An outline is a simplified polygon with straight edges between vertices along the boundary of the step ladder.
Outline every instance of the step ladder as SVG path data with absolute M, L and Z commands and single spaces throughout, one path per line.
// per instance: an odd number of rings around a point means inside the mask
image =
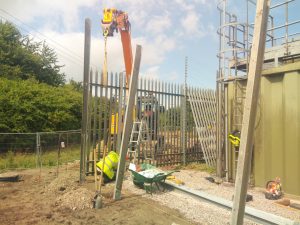
M 142 143 L 144 144 L 147 142 L 151 142 L 150 136 L 148 130 L 147 122 L 143 120 L 139 121 L 135 121 L 133 124 L 132 130 L 129 143 L 128 150 L 129 151 L 127 151 L 131 158 L 133 155 L 133 161 L 132 161 L 135 165 L 137 156 L 139 156 L 140 151 L 140 147 Z M 143 146 L 144 159 L 147 160 L 152 160 L 152 154 L 148 155 L 146 149 L 145 151 L 145 146 Z

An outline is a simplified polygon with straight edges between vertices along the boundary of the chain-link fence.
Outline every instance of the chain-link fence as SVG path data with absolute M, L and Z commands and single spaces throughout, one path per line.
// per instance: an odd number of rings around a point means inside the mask
M 19 169 L 40 167 L 57 166 L 69 162 L 80 159 L 81 130 L 70 130 L 68 131 L 47 132 L 27 133 L 0 133 L 0 170 L 11 169 Z

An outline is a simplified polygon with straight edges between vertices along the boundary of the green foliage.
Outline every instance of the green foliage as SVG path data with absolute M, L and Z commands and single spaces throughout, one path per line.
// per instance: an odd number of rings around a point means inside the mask
M 71 86 L 72 89 L 81 93 L 83 93 L 83 84 L 82 82 L 78 82 L 72 79 L 70 80 L 68 85 Z
M 161 127 L 166 126 L 169 128 L 171 128 L 175 125 L 174 129 L 179 129 L 177 128 L 181 126 L 181 118 L 182 108 L 180 107 L 174 107 L 165 111 L 165 113 L 162 113 L 158 116 L 160 116 L 160 119 L 159 124 Z M 188 102 L 186 109 L 186 129 L 188 130 L 192 129 L 195 125 L 191 108 L 190 104 Z
M 71 87 L 67 85 L 63 87 L 54 87 L 44 84 L 39 84 L 36 80 L 31 79 L 24 81 L 14 81 L 3 78 L 0 78 L 0 132 L 26 132 L 49 131 L 79 129 L 81 126 L 81 116 L 82 98 L 80 93 L 75 91 Z
M 45 42 L 35 42 L 27 36 L 23 36 L 11 23 L 6 22 L 4 23 L 0 21 L 0 77 L 5 77 L 9 79 L 20 79 L 24 80 L 33 78 L 40 82 L 42 82 L 54 86 L 59 86 L 65 84 L 65 74 L 60 72 L 61 66 L 56 63 L 58 63 L 57 56 L 54 50 L 49 47 Z

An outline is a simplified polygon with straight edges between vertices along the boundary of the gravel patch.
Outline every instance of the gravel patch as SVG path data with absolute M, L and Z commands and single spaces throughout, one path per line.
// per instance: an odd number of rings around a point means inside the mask
M 92 199 L 93 201 L 94 192 L 90 191 L 85 188 L 78 188 L 78 189 L 67 192 L 61 196 L 57 197 L 55 204 L 56 205 L 74 210 L 80 210 L 89 208 L 93 208 L 93 204 Z
M 50 195 L 54 193 L 57 196 L 55 200 L 55 205 L 62 208 L 67 208 L 73 210 L 80 210 L 89 208 L 93 208 L 93 199 L 96 192 L 88 190 L 86 187 L 80 187 L 78 182 L 78 173 L 74 173 L 74 171 L 70 170 L 67 171 L 61 168 L 61 173 L 58 174 L 58 177 L 54 177 L 54 178 L 49 184 L 45 186 L 46 193 Z M 73 163 L 69 166 L 76 166 L 76 163 Z M 47 175 L 52 175 L 53 177 L 53 172 L 51 172 Z
M 137 188 L 132 182 L 131 178 L 129 176 L 128 180 L 124 181 L 124 187 L 130 191 L 143 197 L 151 199 L 169 207 L 179 210 L 184 216 L 193 222 L 199 224 L 229 224 L 231 212 L 208 203 L 200 201 L 192 197 L 184 195 L 184 194 L 172 191 L 158 192 L 152 195 L 145 193 L 145 190 Z M 206 177 L 212 176 L 206 172 L 191 170 L 182 170 L 173 174 L 178 179 L 184 181 L 184 185 L 190 188 L 208 193 L 209 194 L 223 198 L 228 200 L 232 200 L 234 191 L 234 185 L 230 183 L 223 183 L 218 185 L 207 180 L 204 178 Z M 300 210 L 295 209 L 277 204 L 273 201 L 265 199 L 263 191 L 257 188 L 250 188 L 247 192 L 253 196 L 253 201 L 247 203 L 248 206 L 296 221 L 300 221 Z M 246 219 L 244 224 L 257 224 Z
M 200 190 L 213 195 L 224 198 L 231 201 L 234 193 L 234 188 L 233 184 L 223 183 L 219 185 L 212 183 L 204 178 L 210 176 L 208 173 L 199 171 L 187 170 L 180 170 L 182 171 L 174 173 L 177 178 L 184 181 L 186 186 L 192 188 L 196 190 Z M 293 209 L 289 207 L 285 207 L 277 204 L 273 201 L 265 199 L 264 193 L 257 188 L 250 188 L 247 193 L 253 195 L 253 201 L 247 203 L 247 206 L 251 207 L 274 214 L 291 219 L 291 220 L 300 221 L 300 210 Z
M 78 186 L 78 182 L 75 181 L 78 180 L 78 174 L 75 173 L 71 171 L 63 174 L 59 174 L 59 176 L 52 180 L 50 184 L 47 187 L 46 185 L 46 190 L 49 192 L 61 193 L 63 191 L 68 191 L 76 189 Z
M 127 179 L 129 180 L 124 181 L 123 186 L 128 190 L 134 193 L 143 197 L 151 199 L 163 205 L 165 205 L 171 208 L 176 209 L 181 213 L 188 219 L 194 223 L 199 224 L 209 224 L 220 225 L 229 224 L 230 218 L 230 211 L 215 206 L 208 203 L 202 202 L 192 197 L 173 191 L 157 192 L 152 195 L 145 193 L 145 190 L 140 189 L 133 185 L 131 179 Z M 250 225 L 257 224 L 246 219 L 244 224 Z

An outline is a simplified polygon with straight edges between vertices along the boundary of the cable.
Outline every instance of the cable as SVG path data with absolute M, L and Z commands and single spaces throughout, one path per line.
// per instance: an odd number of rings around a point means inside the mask
M 18 18 L 14 16 L 5 10 L 0 8 L 0 12 L 1 11 L 18 21 L 20 23 L 34 31 L 38 34 L 43 37 L 47 40 L 53 43 L 52 48 L 53 46 L 55 50 L 61 53 L 64 52 L 63 54 L 67 54 L 70 60 L 71 57 L 74 63 L 74 60 L 78 60 L 77 63 L 80 62 L 83 66 L 83 57 L 78 55 L 73 51 L 67 48 L 51 38 L 40 32 L 33 27 L 23 22 Z M 29 34 L 36 38 L 43 41 L 43 39 L 39 37 L 36 37 L 38 36 L 31 33 L 31 32 L 12 21 L 6 17 L 2 15 L 1 17 L 6 20 L 7 20 L 15 25 L 19 28 L 25 31 Z M 59 46 L 62 49 L 59 49 L 53 45 Z M 97 68 L 97 65 L 93 64 L 91 65 L 96 68 Z M 78 57 L 76 58 L 78 59 L 74 59 L 74 56 Z
M 65 59 L 67 59 L 77 65 L 78 65 L 78 63 L 82 64 L 83 66 L 83 62 L 77 59 L 75 59 L 70 56 L 68 56 L 60 50 L 54 47 L 55 51 L 59 52 L 61 57 L 62 56 Z M 31 33 L 31 32 L 15 23 L 2 15 L 0 15 L 0 17 L 9 22 L 13 24 L 18 28 L 24 31 L 29 34 L 35 38 L 39 39 L 39 40 L 43 41 L 42 39 Z M 52 45 L 51 47 L 53 47 Z
M 78 53 L 76 53 L 62 45 L 56 41 L 40 32 L 38 30 L 31 26 L 27 24 L 26 24 L 23 22 L 18 18 L 14 16 L 5 10 L 0 8 L 0 11 L 2 11 L 6 14 L 10 16 L 21 23 L 22 24 L 28 27 L 45 38 L 51 41 L 59 46 L 64 49 L 73 54 L 77 57 L 81 59 L 79 60 L 83 60 L 83 57 L 78 55 L 76 54 Z

